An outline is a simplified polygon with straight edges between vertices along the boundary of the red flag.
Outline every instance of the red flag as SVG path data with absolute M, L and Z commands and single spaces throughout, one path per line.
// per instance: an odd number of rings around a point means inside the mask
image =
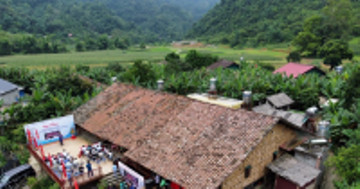
M 27 129 L 27 133 L 29 145 L 31 146 L 32 144 L 32 139 L 31 135 L 30 130 Z
M 45 155 L 44 150 L 42 144 L 40 147 L 42 159 L 45 160 Z
M 62 167 L 63 173 L 65 180 L 67 178 L 66 169 L 63 161 L 60 163 L 62 163 Z
M 37 139 L 39 139 L 39 137 L 40 139 L 39 134 L 37 129 L 35 132 Z
M 53 167 L 53 164 L 52 159 L 50 153 L 48 153 L 48 158 L 50 163 L 50 167 Z
M 33 138 L 34 142 L 34 145 L 36 149 L 38 148 L 38 144 L 36 138 Z
M 75 189 L 79 189 L 78 183 L 77 182 L 75 178 L 74 179 L 74 187 Z

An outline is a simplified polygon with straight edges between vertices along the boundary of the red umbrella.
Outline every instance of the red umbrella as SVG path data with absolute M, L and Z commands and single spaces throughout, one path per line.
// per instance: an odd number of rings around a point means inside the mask
M 50 163 L 50 167 L 54 166 L 53 165 L 52 159 L 50 153 L 48 153 L 48 158 Z
M 63 173 L 65 180 L 67 178 L 66 169 L 63 161 L 60 163 L 62 163 L 62 167 Z
M 74 187 L 75 189 L 79 189 L 78 183 L 77 182 L 75 178 L 73 178 L 74 182 Z

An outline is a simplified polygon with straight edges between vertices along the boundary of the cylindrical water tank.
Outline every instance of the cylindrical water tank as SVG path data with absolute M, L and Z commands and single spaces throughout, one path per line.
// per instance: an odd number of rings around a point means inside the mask
M 157 83 L 157 87 L 159 91 L 163 90 L 164 86 L 164 81 L 162 80 L 158 80 Z
M 244 104 L 247 104 L 248 105 L 252 103 L 252 92 L 250 91 L 244 91 L 243 94 L 243 98 Z
M 318 108 L 314 106 L 315 107 L 311 107 L 306 110 L 306 115 L 310 118 L 314 117 L 317 113 L 318 112 Z
M 318 123 L 317 134 L 318 136 L 323 138 L 327 138 L 329 135 L 329 125 L 330 125 L 329 121 L 321 121 Z
M 210 81 L 210 89 L 208 90 L 212 91 L 216 91 L 216 83 L 217 79 L 215 78 L 211 78 Z
M 338 74 L 341 74 L 343 71 L 343 66 L 337 66 L 336 65 L 335 70 Z

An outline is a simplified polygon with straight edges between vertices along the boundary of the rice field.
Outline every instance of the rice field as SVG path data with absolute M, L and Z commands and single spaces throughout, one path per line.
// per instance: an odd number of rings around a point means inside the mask
M 274 50 L 262 49 L 244 49 L 238 50 L 229 48 L 225 46 L 212 46 L 201 48 L 175 48 L 167 46 L 156 46 L 143 49 L 115 50 L 94 51 L 88 52 L 72 52 L 57 54 L 44 54 L 24 55 L 0 56 L 0 66 L 21 67 L 27 67 L 31 69 L 41 69 L 64 65 L 76 66 L 77 65 L 102 66 L 106 65 L 109 63 L 118 62 L 124 64 L 130 64 L 136 60 L 143 60 L 149 62 L 153 62 L 157 63 L 163 61 L 167 53 L 174 52 L 179 53 L 181 57 L 184 57 L 189 50 L 194 49 L 200 52 L 213 54 L 221 58 L 237 61 L 242 57 L 246 60 L 253 62 L 260 61 L 264 63 L 268 63 L 278 67 L 286 63 L 286 57 L 288 53 L 286 50 L 272 49 Z

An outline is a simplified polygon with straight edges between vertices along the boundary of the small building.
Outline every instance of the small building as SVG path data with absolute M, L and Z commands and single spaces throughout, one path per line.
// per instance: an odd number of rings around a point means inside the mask
M 121 161 L 142 175 L 146 180 L 153 175 L 158 175 L 172 183 L 187 188 L 201 188 L 216 189 L 220 187 L 225 189 L 253 187 L 266 175 L 266 166 L 274 160 L 282 146 L 303 135 L 303 131 L 279 122 L 278 118 L 242 109 L 229 108 L 189 98 L 160 91 L 155 91 L 120 83 L 115 83 L 97 96 L 79 108 L 74 112 L 75 122 L 79 127 L 79 132 L 111 143 L 123 149 Z
M 316 184 L 316 180 L 318 177 L 321 171 L 315 168 L 314 168 L 307 164 L 300 161 L 288 154 L 285 154 L 272 163 L 268 165 L 268 168 L 276 175 L 276 179 L 274 189 L 314 189 Z
M 312 74 L 325 75 L 325 72 L 315 66 L 311 65 L 302 64 L 296 63 L 289 63 L 278 69 L 273 72 L 274 74 L 278 74 L 278 73 L 288 76 L 286 77 L 291 77 L 296 78 L 301 75 L 308 74 Z
M 16 102 L 18 102 L 19 98 L 23 96 L 24 94 L 23 88 L 12 83 L 8 81 L 4 80 L 0 78 L 0 101 L 2 100 L 4 105 L 10 105 Z
M 237 63 L 226 60 L 223 59 L 223 60 L 218 61 L 207 67 L 208 70 L 214 70 L 220 67 L 223 68 L 238 69 L 239 69 L 239 65 Z
M 268 103 L 277 109 L 289 109 L 290 107 L 294 102 L 289 96 L 284 93 L 280 93 L 273 95 L 269 96 L 266 98 Z

